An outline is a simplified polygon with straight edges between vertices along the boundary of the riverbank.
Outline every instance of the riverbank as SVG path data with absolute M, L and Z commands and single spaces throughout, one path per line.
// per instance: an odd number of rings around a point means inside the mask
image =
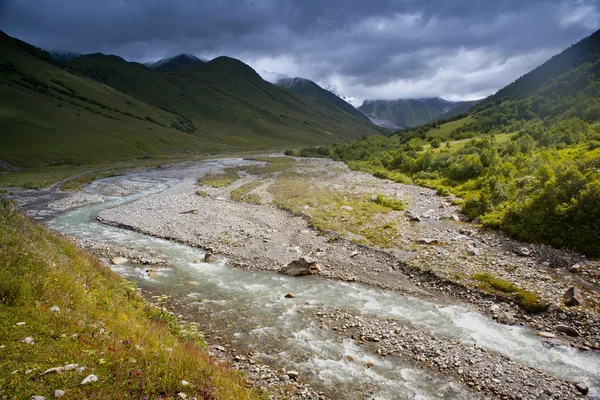
M 499 233 L 484 230 L 462 221 L 457 207 L 452 205 L 452 199 L 436 195 L 433 190 L 381 180 L 364 173 L 348 170 L 344 164 L 321 159 L 300 159 L 280 167 L 278 171 L 255 169 L 256 174 L 240 171 L 240 179 L 225 187 L 196 186 L 196 176 L 189 176 L 170 190 L 100 213 L 98 221 L 204 248 L 231 259 L 234 266 L 252 269 L 275 270 L 300 256 L 309 256 L 321 263 L 323 276 L 334 279 L 359 282 L 408 294 L 430 297 L 452 298 L 471 303 L 505 323 L 520 323 L 563 337 L 582 349 L 600 349 L 600 321 L 598 317 L 598 263 L 573 253 L 512 240 Z M 401 200 L 408 212 L 382 208 L 371 210 L 370 198 L 379 194 Z M 568 287 L 576 287 L 582 294 L 585 306 L 566 307 L 563 296 Z M 259 200 L 254 204 L 231 199 L 231 194 L 247 187 Z M 567 326 L 577 331 L 577 335 L 567 336 L 557 326 Z M 361 224 L 358 230 L 354 227 L 358 219 Z M 505 282 L 509 290 L 502 291 Z M 518 302 L 522 294 L 526 301 Z
M 173 179 L 169 189 L 102 212 L 96 218 L 102 222 L 206 249 L 219 258 L 227 257 L 229 265 L 252 271 L 276 271 L 284 264 L 301 256 L 310 256 L 320 263 L 323 275 L 332 281 L 361 282 L 371 287 L 389 289 L 381 293 L 400 298 L 406 295 L 435 303 L 454 304 L 482 311 L 504 323 L 526 324 L 542 331 L 544 338 L 533 341 L 550 347 L 569 345 L 585 351 L 596 347 L 594 306 L 567 308 L 559 303 L 540 315 L 524 310 L 514 301 L 514 293 L 494 293 L 489 283 L 474 278 L 475 274 L 486 273 L 512 280 L 524 291 L 535 293 L 547 302 L 561 303 L 562 286 L 576 282 L 586 296 L 594 296 L 594 262 L 585 262 L 578 271 L 570 272 L 544 265 L 549 258 L 567 266 L 581 258 L 573 254 L 514 242 L 464 223 L 449 199 L 422 188 L 395 184 L 348 170 L 342 164 L 321 160 L 299 160 L 275 158 L 267 161 L 234 161 L 216 164 L 206 163 L 159 172 L 161 177 Z M 239 368 L 252 373 L 267 386 L 281 381 L 284 372 L 256 366 L 260 359 L 250 355 L 231 336 L 239 333 L 222 328 L 241 315 L 215 316 L 214 301 L 209 299 L 198 300 L 193 288 L 199 282 L 182 282 L 187 291 L 168 309 L 188 321 L 205 321 L 213 351 L 235 361 L 236 355 L 240 360 Z M 457 368 L 441 371 L 432 362 L 431 353 L 449 348 L 462 349 L 450 340 L 424 342 L 424 362 L 414 359 L 415 353 L 407 347 L 392 355 L 422 363 L 422 367 L 446 374 L 469 394 L 480 389 L 490 395 L 511 392 L 511 383 L 470 389 L 467 381 Z M 141 263 L 160 254 L 131 253 L 127 246 L 107 246 L 89 241 L 81 242 L 108 260 L 116 255 Z M 540 375 L 534 385 L 551 378 L 558 394 L 576 395 L 572 383 Z M 307 301 L 300 312 L 312 315 L 307 321 L 322 320 Z M 577 331 L 577 337 L 568 337 L 555 328 L 560 323 Z M 201 256 L 188 261 L 192 267 L 205 268 Z M 292 297 L 303 297 L 299 286 L 287 289 Z M 344 364 L 344 368 L 356 368 L 361 377 L 368 368 Z M 394 209 L 381 204 L 396 204 L 401 201 L 406 210 Z M 221 185 L 220 172 L 227 168 L 227 184 Z M 343 325 L 331 331 L 342 339 Z M 427 332 L 414 328 L 409 331 L 418 336 Z M 530 256 L 520 255 L 523 246 L 529 248 Z M 254 290 L 255 285 L 243 285 L 243 290 Z M 197 315 L 198 306 L 207 313 Z M 196 181 L 201 177 L 204 184 L 199 187 Z M 150 286 L 155 279 L 147 275 Z M 364 323 L 379 323 L 367 318 Z M 514 390 L 530 395 L 529 390 Z M 525 273 L 530 276 L 520 282 Z M 366 351 L 378 351 L 367 346 Z
M 175 317 L 143 300 L 133 286 L 96 259 L 46 228 L 31 222 L 4 202 L 0 208 L 0 316 L 3 322 L 0 327 L 0 395 L 7 399 L 36 398 L 82 398 L 87 397 L 121 399 L 152 397 L 179 399 L 195 398 L 260 399 L 260 393 L 247 388 L 242 376 L 219 364 L 204 351 L 201 337 L 193 334 L 184 334 Z

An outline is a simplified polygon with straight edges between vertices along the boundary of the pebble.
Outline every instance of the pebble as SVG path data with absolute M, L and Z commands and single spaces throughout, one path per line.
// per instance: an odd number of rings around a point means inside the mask
M 89 374 L 81 383 L 81 385 L 83 385 L 96 382 L 98 381 L 98 377 L 96 375 L 92 374 Z
M 35 343 L 33 338 L 31 337 L 27 337 L 23 339 L 22 342 L 29 345 L 34 345 L 34 343 Z
M 54 392 L 54 396 L 55 398 L 59 398 L 65 395 L 65 391 L 61 390 L 55 390 Z

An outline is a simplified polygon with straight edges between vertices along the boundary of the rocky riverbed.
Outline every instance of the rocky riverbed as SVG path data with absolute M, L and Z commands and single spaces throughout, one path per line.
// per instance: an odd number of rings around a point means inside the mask
M 96 217 L 99 222 L 206 249 L 219 258 L 227 258 L 229 265 L 250 270 L 278 270 L 284 265 L 303 256 L 311 257 L 320 265 L 320 276 L 339 281 L 359 282 L 401 295 L 465 305 L 488 314 L 501 323 L 530 326 L 539 331 L 540 340 L 551 346 L 564 342 L 582 352 L 600 350 L 600 332 L 598 296 L 599 263 L 579 255 L 557 249 L 514 241 L 497 232 L 486 231 L 466 221 L 450 198 L 438 196 L 430 189 L 394 183 L 350 170 L 343 164 L 321 159 L 297 159 L 281 168 L 252 170 L 239 165 L 264 166 L 265 162 L 233 161 L 226 165 L 205 163 L 160 171 L 165 176 L 178 182 L 165 191 L 102 212 Z M 501 398 L 572 398 L 584 392 L 583 383 L 578 390 L 575 381 L 565 382 L 503 356 L 447 338 L 435 336 L 420 328 L 398 325 L 392 320 L 363 316 L 330 308 L 316 311 L 313 318 L 338 336 L 348 338 L 386 357 L 403 357 L 456 379 L 470 392 Z M 288 391 L 293 386 L 301 398 L 319 398 L 324 396 L 283 371 L 260 365 L 252 356 L 221 344 L 211 341 L 214 352 L 250 374 L 249 378 L 258 385 L 275 386 L 283 399 Z M 401 200 L 407 210 L 379 212 L 368 217 L 386 230 L 375 231 L 368 221 L 362 231 L 350 229 L 344 222 L 369 207 L 352 199 L 375 197 L 379 195 Z M 82 238 L 78 243 L 110 261 L 115 257 L 123 257 L 140 264 L 165 265 L 165 259 L 158 254 Z M 534 313 L 524 310 L 510 293 L 498 292 L 474 276 L 485 273 L 537 296 L 548 306 L 544 312 Z M 224 187 L 198 186 L 196 178 L 221 172 L 224 166 L 237 167 L 238 180 Z M 120 194 L 97 191 L 54 203 L 54 208 L 78 204 L 95 196 Z M 332 192 L 337 202 L 320 214 L 322 204 L 310 197 Z M 304 197 L 293 191 L 294 203 L 281 188 L 299 182 L 307 185 Z M 579 293 L 577 302 L 566 305 L 564 295 L 568 288 L 576 288 Z M 390 236 L 382 245 L 375 244 L 373 233 Z M 235 194 L 244 189 L 253 201 L 245 201 Z M 174 305 L 174 312 L 186 311 L 183 303 Z M 331 223 L 323 228 L 316 217 L 327 219 Z

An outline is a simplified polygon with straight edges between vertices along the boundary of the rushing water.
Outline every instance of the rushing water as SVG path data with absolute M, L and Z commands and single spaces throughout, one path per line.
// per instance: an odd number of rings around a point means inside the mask
M 587 353 L 563 346 L 545 348 L 532 330 L 521 327 L 500 325 L 486 316 L 461 306 L 433 303 L 358 284 L 333 281 L 314 276 L 295 278 L 267 272 L 249 271 L 227 267 L 225 260 L 211 264 L 194 262 L 204 256 L 203 250 L 97 223 L 94 218 L 100 211 L 164 190 L 178 180 L 155 172 L 101 180 L 94 183 L 87 189 L 93 193 L 101 193 L 123 182 L 140 187 L 137 193 L 121 197 L 109 197 L 106 201 L 71 210 L 49 221 L 49 227 L 73 237 L 86 238 L 152 252 L 168 259 L 172 267 L 160 269 L 150 279 L 145 267 L 133 265 L 112 266 L 114 270 L 137 283 L 139 287 L 185 296 L 191 305 L 229 326 L 228 330 L 235 339 L 257 353 L 263 359 L 279 367 L 298 370 L 304 379 L 340 398 L 415 399 L 439 398 L 460 399 L 469 397 L 459 386 L 429 370 L 420 368 L 408 361 L 393 357 L 382 358 L 363 349 L 350 340 L 341 340 L 327 329 L 320 329 L 312 317 L 311 308 L 319 304 L 370 316 L 388 317 L 421 328 L 429 329 L 435 334 L 477 344 L 565 380 L 586 382 L 591 388 L 589 397 L 600 398 L 600 357 L 595 353 Z M 296 297 L 289 299 L 283 296 L 290 291 Z M 374 366 L 366 369 L 366 363 Z

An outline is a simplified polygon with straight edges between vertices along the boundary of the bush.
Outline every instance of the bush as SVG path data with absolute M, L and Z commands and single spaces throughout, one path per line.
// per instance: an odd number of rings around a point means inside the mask
M 451 195 L 451 192 L 449 188 L 444 186 L 439 186 L 437 189 L 437 193 L 438 195 L 446 197 Z
M 381 194 L 379 194 L 374 198 L 373 202 L 384 207 L 390 208 L 397 211 L 401 211 L 404 210 L 404 205 L 401 200 L 393 198 L 388 197 Z

